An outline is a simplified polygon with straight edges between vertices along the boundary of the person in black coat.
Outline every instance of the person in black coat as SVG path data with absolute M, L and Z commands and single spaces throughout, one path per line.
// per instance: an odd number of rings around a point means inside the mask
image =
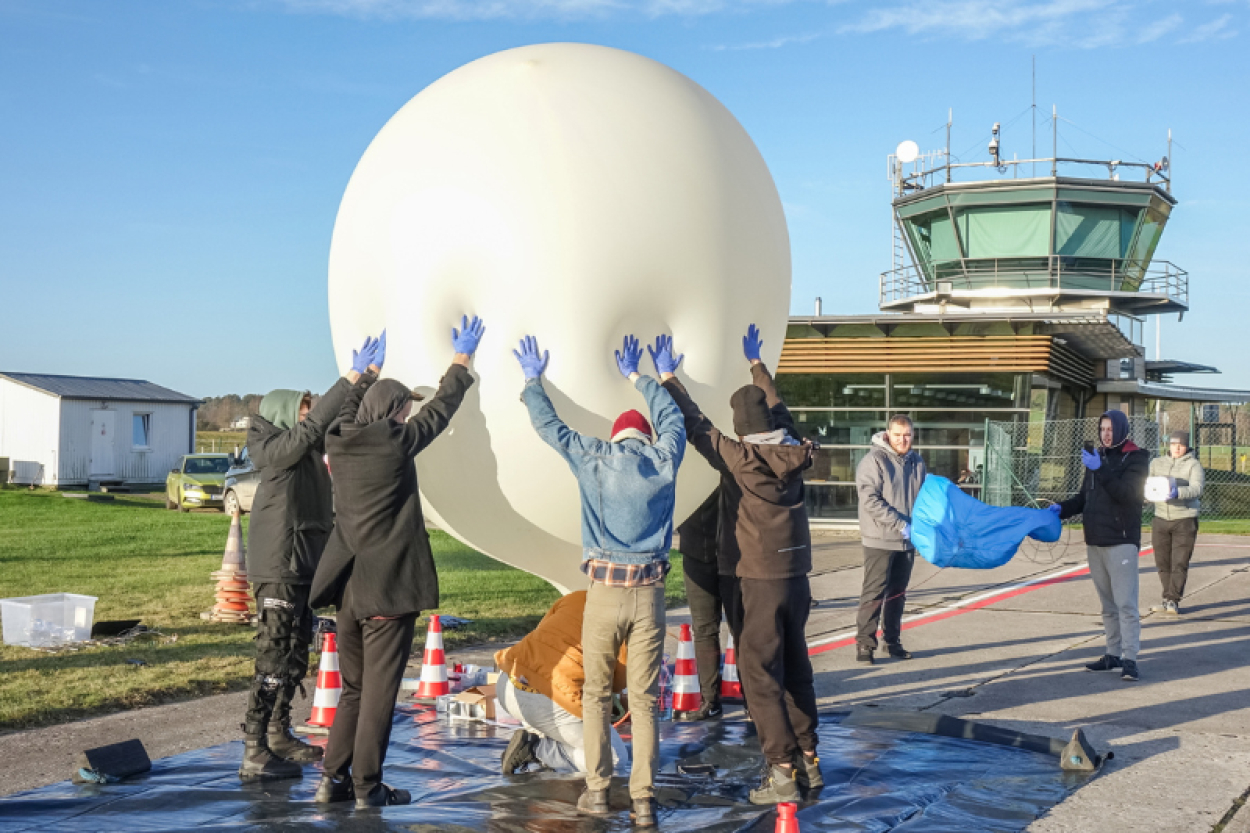
M 352 370 L 312 406 L 308 392 L 275 390 L 265 396 L 250 423 L 246 447 L 260 478 L 251 513 L 246 561 L 259 616 L 255 667 L 244 724 L 245 752 L 239 775 L 242 780 L 297 778 L 303 774 L 300 764 L 321 758 L 321 749 L 298 740 L 290 732 L 290 704 L 306 673 L 314 619 L 309 603 L 309 588 L 333 523 L 333 498 L 330 479 L 323 459 L 325 431 L 338 413 L 351 387 L 368 368 L 379 369 L 384 359 L 385 333 L 378 339 L 367 339 L 363 350 L 354 352 Z
M 1099 447 L 1082 450 L 1081 457 L 1086 469 L 1080 491 L 1067 500 L 1049 507 L 1062 519 L 1082 515 L 1090 574 L 1099 597 L 1106 637 L 1106 649 L 1102 657 L 1086 665 L 1089 671 L 1120 671 L 1122 679 L 1132 682 L 1139 679 L 1137 660 L 1140 645 L 1139 590 L 1139 558 L 1145 483 L 1148 472 L 1150 453 L 1134 444 L 1129 437 L 1129 420 L 1120 410 L 1110 410 L 1099 418 Z
M 366 374 L 353 387 L 327 437 L 327 448 L 336 484 L 336 525 L 313 582 L 311 594 L 314 606 L 335 605 L 342 692 L 326 750 L 323 779 L 313 800 L 324 803 L 355 799 L 358 808 L 409 803 L 409 792 L 389 787 L 381 779 L 396 697 L 412 644 L 416 620 L 421 611 L 439 606 L 438 580 L 422 512 L 414 458 L 446 428 L 474 380 L 467 367 L 485 329 L 476 317 L 460 331 L 453 329 L 454 359 L 435 396 L 409 421 L 415 394 L 399 382 Z

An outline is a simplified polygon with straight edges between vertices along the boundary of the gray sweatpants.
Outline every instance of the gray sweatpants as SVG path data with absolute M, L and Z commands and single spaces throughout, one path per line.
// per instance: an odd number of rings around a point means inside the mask
M 1106 637 L 1106 653 L 1127 660 L 1137 660 L 1140 644 L 1138 547 L 1130 544 L 1123 544 L 1110 547 L 1086 546 L 1091 577 L 1098 592 Z

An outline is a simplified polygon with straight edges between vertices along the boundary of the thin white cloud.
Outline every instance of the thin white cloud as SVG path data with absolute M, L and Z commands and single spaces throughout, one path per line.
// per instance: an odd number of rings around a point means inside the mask
M 878 5 L 856 20 L 843 26 L 840 31 L 849 34 L 866 34 L 895 31 L 918 37 L 945 38 L 974 41 L 991 39 L 1033 46 L 1062 46 L 1087 49 L 1149 43 L 1183 26 L 1183 17 L 1176 12 L 1144 25 L 1143 18 L 1157 5 L 1146 0 L 1034 0 L 1006 4 L 998 0 L 906 0 Z M 1195 31 L 1193 38 L 1223 37 L 1232 15 L 1227 16 Z
M 794 44 L 801 44 L 808 43 L 822 36 L 818 33 L 810 33 L 802 35 L 780 36 L 770 40 L 737 44 L 722 44 L 706 47 L 713 51 L 730 51 L 775 49 Z
M 1226 39 L 1235 36 L 1238 32 L 1228 27 L 1234 17 L 1230 14 L 1226 14 L 1218 18 L 1195 28 L 1189 35 L 1181 40 L 1182 43 L 1196 43 L 1213 39 Z

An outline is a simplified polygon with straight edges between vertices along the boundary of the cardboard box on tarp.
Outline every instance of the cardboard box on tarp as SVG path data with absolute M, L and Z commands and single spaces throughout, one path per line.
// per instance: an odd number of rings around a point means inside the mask
M 495 686 L 490 684 L 471 687 L 455 695 L 449 704 L 448 713 L 450 717 L 455 718 L 478 720 L 495 720 L 498 712 L 498 704 Z

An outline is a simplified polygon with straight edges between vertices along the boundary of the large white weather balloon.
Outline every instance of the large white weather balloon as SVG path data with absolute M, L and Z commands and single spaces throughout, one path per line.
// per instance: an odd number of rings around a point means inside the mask
M 523 335 L 534 334 L 551 356 L 544 383 L 561 417 L 577 431 L 606 438 L 613 419 L 626 408 L 646 409 L 641 396 L 618 374 L 612 355 L 626 333 L 646 341 L 669 332 L 686 358 L 680 372 L 694 398 L 723 430 L 731 431 L 730 394 L 751 379 L 740 338 L 752 321 L 763 328 L 766 361 L 775 366 L 784 336 L 790 293 L 789 241 L 782 206 L 767 167 L 751 139 L 727 109 L 696 83 L 666 66 L 635 54 L 598 46 L 562 43 L 521 47 L 485 57 L 449 73 L 408 102 L 376 135 L 350 179 L 334 227 L 329 268 L 329 304 L 335 351 L 342 362 L 368 333 L 389 332 L 385 375 L 415 387 L 434 388 L 451 360 L 450 329 L 464 313 L 481 315 L 488 329 L 473 363 L 478 380 L 446 433 L 417 458 L 421 488 L 430 520 L 473 548 L 545 578 L 564 591 L 583 586 L 577 481 L 559 456 L 535 435 L 519 397 L 524 377 L 511 351 Z M 679 476 L 676 519 L 680 523 L 716 485 L 716 474 L 690 447 Z

